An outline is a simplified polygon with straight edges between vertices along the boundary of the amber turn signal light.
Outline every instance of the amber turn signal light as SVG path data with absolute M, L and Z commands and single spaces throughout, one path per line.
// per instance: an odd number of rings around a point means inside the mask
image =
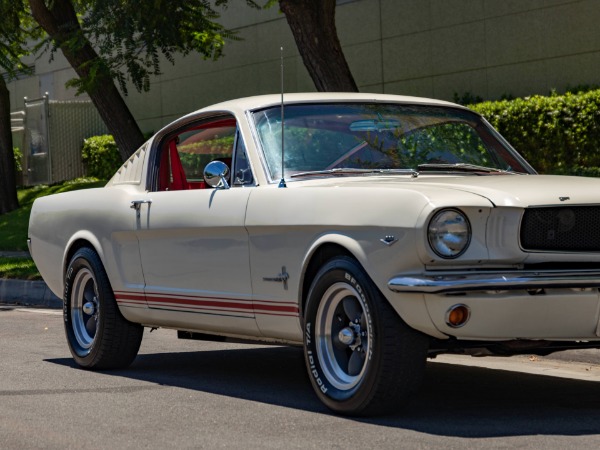
M 457 328 L 461 327 L 466 324 L 470 317 L 470 308 L 463 304 L 458 304 L 453 306 L 447 311 L 446 316 L 446 321 L 447 325 L 453 328 Z

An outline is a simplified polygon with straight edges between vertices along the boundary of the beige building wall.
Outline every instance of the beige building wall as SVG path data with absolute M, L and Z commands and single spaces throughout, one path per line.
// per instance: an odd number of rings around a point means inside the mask
M 468 93 L 488 99 L 496 99 L 504 95 L 523 96 L 537 93 L 546 95 L 552 88 L 562 92 L 568 87 L 586 84 L 600 84 L 600 0 L 338 0 L 336 20 L 339 35 L 348 62 L 361 91 L 414 95 L 452 100 L 454 96 Z M 144 131 L 155 131 L 175 118 L 211 103 L 242 96 L 280 92 L 280 46 L 284 47 L 285 73 L 285 91 L 314 91 L 313 84 L 299 56 L 285 17 L 276 8 L 260 11 L 233 5 L 222 13 L 222 24 L 236 30 L 241 40 L 228 42 L 225 49 L 225 57 L 215 62 L 207 61 L 196 55 L 178 58 L 174 67 L 165 62 L 162 75 L 152 80 L 150 93 L 139 94 L 132 88 L 126 100 Z M 63 100 L 75 98 L 73 91 L 63 85 L 74 73 L 58 54 L 51 64 L 44 55 L 35 62 L 37 76 L 13 82 L 10 86 L 14 111 L 22 107 L 22 96 L 37 97 L 48 91 L 51 99 Z
M 397 93 L 409 91 L 414 94 L 451 99 L 455 93 L 469 92 L 487 99 L 495 99 L 505 95 L 523 96 L 535 93 L 546 94 L 552 89 L 563 90 L 570 86 L 585 84 L 600 84 L 600 33 L 597 25 L 600 19 L 600 2 L 596 0 L 395 0 L 381 0 L 383 80 L 385 92 Z

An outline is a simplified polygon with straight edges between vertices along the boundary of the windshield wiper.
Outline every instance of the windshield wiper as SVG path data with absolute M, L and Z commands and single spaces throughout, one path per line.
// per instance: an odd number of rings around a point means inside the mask
M 370 169 L 348 168 L 335 168 L 331 169 L 309 171 L 291 174 L 289 178 L 324 175 L 341 175 L 364 174 L 398 174 L 415 176 L 419 175 L 417 171 L 413 169 Z
M 488 167 L 465 163 L 425 163 L 417 166 L 417 171 L 426 171 L 430 170 L 435 171 L 441 170 L 442 171 L 456 171 L 473 172 L 496 173 L 514 173 L 506 170 L 495 168 Z

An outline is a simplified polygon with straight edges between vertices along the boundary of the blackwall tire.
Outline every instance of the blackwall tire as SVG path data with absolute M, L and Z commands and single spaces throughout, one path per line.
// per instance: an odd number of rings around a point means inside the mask
M 63 313 L 66 336 L 71 353 L 78 366 L 89 369 L 112 369 L 128 367 L 135 358 L 140 346 L 143 334 L 143 326 L 127 321 L 121 314 L 116 303 L 112 289 L 101 261 L 96 252 L 89 248 L 80 248 L 73 256 L 66 271 Z
M 335 412 L 346 415 L 367 416 L 384 414 L 400 410 L 407 400 L 419 387 L 424 374 L 429 338 L 407 326 L 387 302 L 356 260 L 341 255 L 329 261 L 320 270 L 313 281 L 308 296 L 305 313 L 304 330 L 304 347 L 305 359 L 312 386 L 322 402 Z

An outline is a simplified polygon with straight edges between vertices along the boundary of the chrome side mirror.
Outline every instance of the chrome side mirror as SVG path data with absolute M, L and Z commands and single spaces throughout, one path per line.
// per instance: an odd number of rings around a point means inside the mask
M 217 189 L 228 189 L 230 188 L 229 184 L 227 180 L 229 176 L 230 169 L 225 163 L 221 161 L 215 160 L 206 165 L 205 169 L 203 174 L 205 182 L 210 186 Z

